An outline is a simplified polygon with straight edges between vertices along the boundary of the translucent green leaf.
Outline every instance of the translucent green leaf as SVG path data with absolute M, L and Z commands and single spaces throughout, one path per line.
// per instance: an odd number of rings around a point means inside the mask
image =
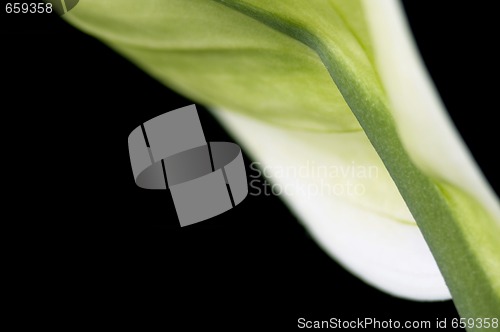
M 214 1 L 138 1 L 117 1 L 88 1 L 78 6 L 78 10 L 67 17 L 70 21 L 84 30 L 97 36 L 130 58 L 161 81 L 193 99 L 210 106 L 220 106 L 246 113 L 283 125 L 326 131 L 361 130 L 337 88 L 331 84 L 331 78 L 315 52 L 301 43 L 247 16 Z M 314 110 L 304 114 L 304 109 Z

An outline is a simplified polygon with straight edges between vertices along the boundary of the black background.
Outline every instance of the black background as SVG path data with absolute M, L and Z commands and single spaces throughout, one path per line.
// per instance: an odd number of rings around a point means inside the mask
M 173 327 L 268 328 L 296 329 L 298 318 L 316 319 L 369 317 L 398 320 L 431 320 L 458 317 L 452 302 L 421 303 L 397 299 L 376 290 L 352 276 L 321 251 L 297 220 L 275 196 L 250 196 L 237 208 L 208 221 L 184 228 L 179 227 L 169 193 L 142 190 L 135 186 L 129 164 L 127 137 L 137 125 L 159 114 L 193 103 L 164 87 L 102 44 L 70 26 L 55 15 L 6 15 L 1 7 L 1 80 L 4 189 L 9 198 L 4 201 L 5 221 L 16 229 L 4 232 L 8 245 L 4 255 L 13 281 L 8 287 L 17 294 L 11 308 L 24 308 L 20 322 L 54 326 L 143 326 L 154 322 L 165 328 Z M 494 41 L 492 11 L 482 5 L 459 6 L 455 1 L 426 1 L 404 1 L 416 39 L 433 78 L 455 123 L 487 177 L 498 193 L 497 130 L 491 114 L 499 107 L 494 103 L 497 85 L 487 81 L 497 71 L 492 48 Z M 206 137 L 212 141 L 233 141 L 204 109 L 198 106 Z

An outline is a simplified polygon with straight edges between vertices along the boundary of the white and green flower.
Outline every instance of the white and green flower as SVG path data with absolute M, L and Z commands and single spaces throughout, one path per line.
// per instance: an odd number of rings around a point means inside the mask
M 452 297 L 462 317 L 498 317 L 500 313 L 500 208 L 498 202 L 451 123 L 418 55 L 399 3 L 394 0 L 298 0 L 276 1 L 252 0 L 85 0 L 64 18 L 84 31 L 102 40 L 169 87 L 212 109 L 213 113 L 238 140 L 252 157 L 270 170 L 270 178 L 275 184 L 298 189 L 282 198 L 325 250 L 350 271 L 368 283 L 393 295 L 416 300 L 437 300 Z M 357 176 L 355 172 L 345 172 L 344 176 L 300 176 L 278 173 L 279 169 L 294 167 L 308 170 L 311 175 L 319 167 L 346 169 L 355 165 L 375 167 L 377 176 Z M 314 196 L 305 190 L 311 186 L 331 188 L 348 184 L 358 185 L 365 189 L 361 195 L 322 191 Z

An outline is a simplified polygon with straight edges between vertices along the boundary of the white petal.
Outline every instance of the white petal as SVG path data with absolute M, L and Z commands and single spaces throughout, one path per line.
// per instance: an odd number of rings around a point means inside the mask
M 249 117 L 218 109 L 214 114 L 246 150 L 266 171 L 276 187 L 276 191 L 283 190 L 282 199 L 302 222 L 323 249 L 350 271 L 369 284 L 393 295 L 414 300 L 437 300 L 450 298 L 448 290 L 432 256 L 398 191 L 371 145 L 363 132 L 343 133 L 319 133 L 296 131 L 267 124 Z M 349 186 L 365 189 L 349 193 Z M 368 176 L 359 176 L 366 173 L 354 171 L 366 168 Z

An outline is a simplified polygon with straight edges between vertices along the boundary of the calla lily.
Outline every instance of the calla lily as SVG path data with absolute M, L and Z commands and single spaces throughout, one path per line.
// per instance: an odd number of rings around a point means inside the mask
M 213 113 L 257 161 L 273 183 L 287 189 L 281 196 L 323 248 L 347 269 L 371 285 L 399 297 L 418 300 L 438 300 L 452 297 L 462 317 L 498 317 L 500 309 L 500 208 L 497 199 L 484 179 L 452 125 L 418 55 L 399 3 L 394 0 L 299 0 L 277 1 L 249 0 L 118 0 L 114 1 L 86 0 L 65 16 L 69 22 L 102 40 L 169 87 L 212 109 Z M 345 190 L 349 186 L 360 189 L 355 193 Z M 301 168 L 302 174 L 284 171 Z

